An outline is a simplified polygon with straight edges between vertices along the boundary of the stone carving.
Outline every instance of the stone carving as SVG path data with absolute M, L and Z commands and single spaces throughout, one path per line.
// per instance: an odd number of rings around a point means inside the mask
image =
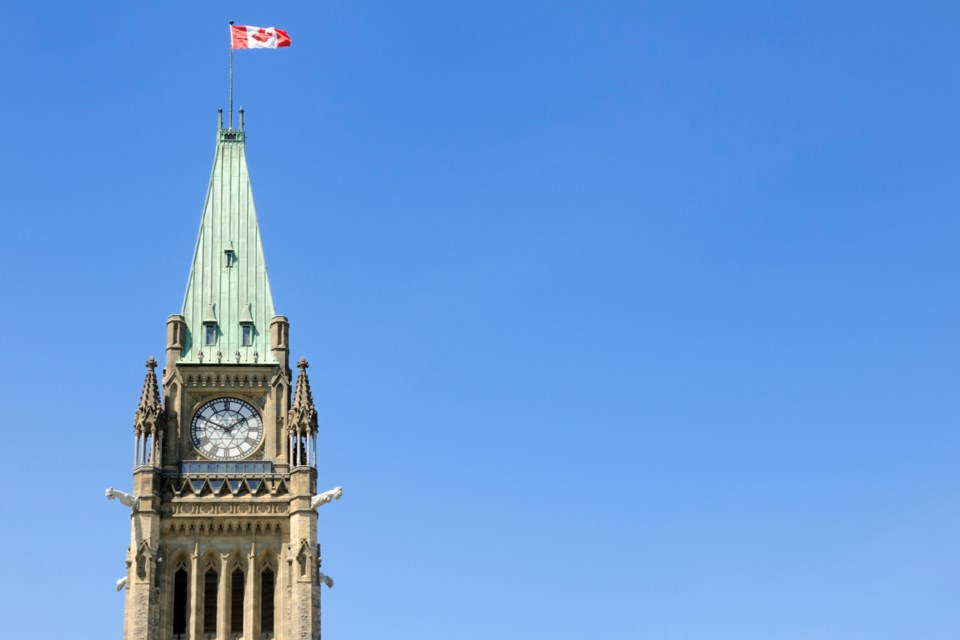
M 318 569 L 318 575 L 319 583 L 325 584 L 329 588 L 333 588 L 334 583 L 333 579 L 327 576 Z
M 312 509 L 316 509 L 323 505 L 332 501 L 333 500 L 339 500 L 342 495 L 342 485 L 335 488 L 312 497 L 311 499 L 310 506 Z
M 162 512 L 166 516 L 192 516 L 217 513 L 224 514 L 246 516 L 255 516 L 259 514 L 284 514 L 288 512 L 288 503 L 278 503 L 254 505 L 245 503 L 235 504 L 216 505 L 212 503 L 195 504 L 174 502 L 173 504 L 165 505 Z
M 127 583 L 127 578 L 126 576 L 116 581 L 116 589 L 118 592 L 123 590 L 126 587 Z
M 134 428 L 136 433 L 155 434 L 159 432 L 159 428 L 162 422 L 163 413 L 155 370 L 158 362 L 151 356 L 146 363 L 148 372 L 145 378 L 140 400 L 134 418 Z
M 136 498 L 128 493 L 117 490 L 111 487 L 106 489 L 105 495 L 108 500 L 118 500 L 123 505 L 131 508 L 132 509 L 137 509 L 139 505 L 139 498 Z
M 306 546 L 305 541 L 301 546 L 300 551 L 296 557 L 297 562 L 299 567 L 300 576 L 306 576 L 307 569 L 308 565 L 308 554 L 306 550 Z
M 304 435 L 309 434 L 313 435 L 317 433 L 318 427 L 318 419 L 306 370 L 309 366 L 308 362 L 302 357 L 297 365 L 300 370 L 294 395 L 294 400 L 286 420 L 287 427 L 289 431 Z
M 147 577 L 147 561 L 154 558 L 148 543 L 145 539 L 141 544 L 136 556 L 136 569 L 137 577 L 141 580 L 145 580 Z

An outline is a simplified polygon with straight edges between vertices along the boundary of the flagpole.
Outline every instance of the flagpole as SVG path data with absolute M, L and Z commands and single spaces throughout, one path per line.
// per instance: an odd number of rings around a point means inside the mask
M 233 34 L 231 27 L 230 32 L 230 57 L 229 86 L 230 88 L 229 93 L 229 128 L 233 130 L 233 48 L 232 44 Z M 233 26 L 234 21 L 229 21 L 229 25 Z

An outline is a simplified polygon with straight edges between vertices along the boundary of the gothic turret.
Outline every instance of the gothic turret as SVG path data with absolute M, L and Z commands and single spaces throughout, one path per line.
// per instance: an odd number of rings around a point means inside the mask
M 155 370 L 157 363 L 152 356 L 146 361 L 147 373 L 143 386 L 139 403 L 134 418 L 134 427 L 136 443 L 135 456 L 135 466 L 149 465 L 160 467 L 159 457 L 162 445 L 162 420 L 163 412 Z
M 294 452 L 293 466 L 315 464 L 316 448 L 316 436 L 318 428 L 317 412 L 314 405 L 308 376 L 306 370 L 310 364 L 302 357 L 297 365 L 300 370 L 294 394 L 294 400 L 287 418 L 288 435 L 295 444 L 291 447 Z

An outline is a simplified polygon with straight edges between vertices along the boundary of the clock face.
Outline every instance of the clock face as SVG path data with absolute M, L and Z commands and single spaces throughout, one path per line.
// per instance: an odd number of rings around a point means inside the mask
M 234 398 L 219 398 L 203 404 L 195 413 L 191 427 L 191 435 L 194 446 L 202 453 L 211 459 L 232 460 L 244 458 L 256 450 L 263 438 L 263 422 L 258 412 L 250 403 Z

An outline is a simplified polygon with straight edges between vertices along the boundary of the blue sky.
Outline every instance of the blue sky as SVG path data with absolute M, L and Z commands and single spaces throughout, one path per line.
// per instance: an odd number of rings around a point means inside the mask
M 954 639 L 960 622 L 960 574 L 958 304 L 958 10 L 949 3 L 555 2 L 255 3 L 22 3 L 5 7 L 8 36 L 0 40 L 4 252 L 0 252 L 7 331 L 0 377 L 8 490 L 0 493 L 6 561 L 0 588 L 5 637 L 121 638 L 123 603 L 112 583 L 123 574 L 129 518 L 102 495 L 105 486 L 129 487 L 133 416 L 148 355 L 162 356 L 165 318 L 180 309 L 214 149 L 216 109 L 227 104 L 227 21 L 285 28 L 294 41 L 288 50 L 241 52 L 236 56 L 236 103 L 246 107 L 249 163 L 277 310 L 290 318 L 293 357 L 307 356 L 321 419 L 320 485 L 344 485 L 344 498 L 320 512 L 325 571 L 338 583 L 323 595 L 326 638 L 759 640 Z

